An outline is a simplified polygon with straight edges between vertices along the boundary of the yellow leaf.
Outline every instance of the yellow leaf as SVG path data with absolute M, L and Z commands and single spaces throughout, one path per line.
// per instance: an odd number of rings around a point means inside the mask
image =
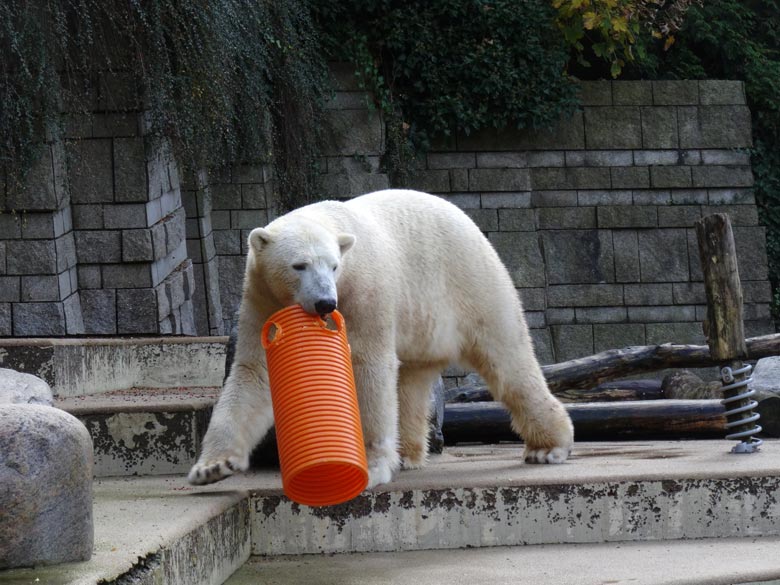
M 652 33 L 653 38 L 659 39 L 663 36 L 661 32 L 656 30 L 653 30 Z
M 664 44 L 664 49 L 665 51 L 669 49 L 674 43 L 676 38 L 672 35 L 670 35 L 666 40 Z
M 595 12 L 589 11 L 583 14 L 583 26 L 586 30 L 590 30 L 594 29 L 597 24 L 599 17 Z
M 614 17 L 610 20 L 613 30 L 620 32 L 628 32 L 627 21 L 623 18 L 618 17 Z

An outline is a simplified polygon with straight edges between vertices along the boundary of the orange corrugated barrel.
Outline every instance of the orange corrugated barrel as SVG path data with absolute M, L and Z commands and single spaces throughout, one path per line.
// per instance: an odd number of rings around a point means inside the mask
M 323 506 L 341 503 L 353 498 L 365 489 L 368 481 L 367 465 L 349 346 L 343 316 L 337 311 L 331 314 L 333 329 L 329 328 L 329 322 L 305 312 L 298 304 L 275 312 L 264 325 L 260 339 L 266 351 L 284 493 L 292 500 L 310 506 Z

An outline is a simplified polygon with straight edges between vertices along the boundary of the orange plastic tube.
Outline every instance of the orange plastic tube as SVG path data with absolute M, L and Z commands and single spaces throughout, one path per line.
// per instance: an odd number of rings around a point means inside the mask
M 298 304 L 275 312 L 263 326 L 261 341 L 266 351 L 284 493 L 293 501 L 310 506 L 324 506 L 338 504 L 352 499 L 365 489 L 368 481 L 367 463 L 349 346 L 343 317 L 337 310 L 331 315 L 335 330 L 329 328 L 329 322 L 305 312 Z

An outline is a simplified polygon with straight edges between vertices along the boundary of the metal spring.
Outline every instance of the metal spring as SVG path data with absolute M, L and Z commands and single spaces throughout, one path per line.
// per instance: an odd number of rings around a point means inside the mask
M 752 366 L 748 364 L 734 371 L 729 367 L 722 368 L 721 377 L 723 384 L 721 389 L 725 392 L 729 390 L 738 389 L 735 396 L 724 398 L 721 402 L 726 409 L 726 418 L 746 412 L 752 412 L 758 403 L 751 399 L 747 405 L 729 409 L 731 404 L 754 396 L 756 391 L 747 387 L 752 381 L 750 374 Z M 727 435 L 725 439 L 742 441 L 731 450 L 735 453 L 749 453 L 757 450 L 764 441 L 752 436 L 762 432 L 762 427 L 756 423 L 752 428 Z M 748 417 L 726 423 L 726 430 L 754 423 L 760 419 L 760 414 L 755 412 Z M 736 381 L 734 377 L 745 373 L 745 379 Z

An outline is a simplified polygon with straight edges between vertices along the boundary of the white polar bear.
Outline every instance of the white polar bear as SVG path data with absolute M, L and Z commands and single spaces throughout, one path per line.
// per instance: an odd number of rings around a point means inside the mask
M 468 363 L 485 378 L 495 398 L 503 401 L 511 412 L 513 429 L 525 440 L 525 461 L 533 463 L 563 463 L 573 444 L 573 427 L 564 407 L 549 391 L 536 358 L 516 290 L 498 255 L 474 223 L 458 207 L 432 195 L 403 190 L 385 190 L 343 202 L 325 201 L 298 209 L 250 233 L 235 359 L 205 435 L 201 456 L 188 475 L 193 484 L 211 483 L 248 467 L 250 452 L 272 427 L 273 417 L 265 354 L 260 342 L 261 327 L 271 314 L 287 305 L 300 304 L 308 313 L 326 315 L 338 307 L 345 320 L 350 343 L 369 468 L 369 487 L 390 481 L 402 462 L 405 468 L 418 468 L 426 462 L 430 387 L 450 362 Z

